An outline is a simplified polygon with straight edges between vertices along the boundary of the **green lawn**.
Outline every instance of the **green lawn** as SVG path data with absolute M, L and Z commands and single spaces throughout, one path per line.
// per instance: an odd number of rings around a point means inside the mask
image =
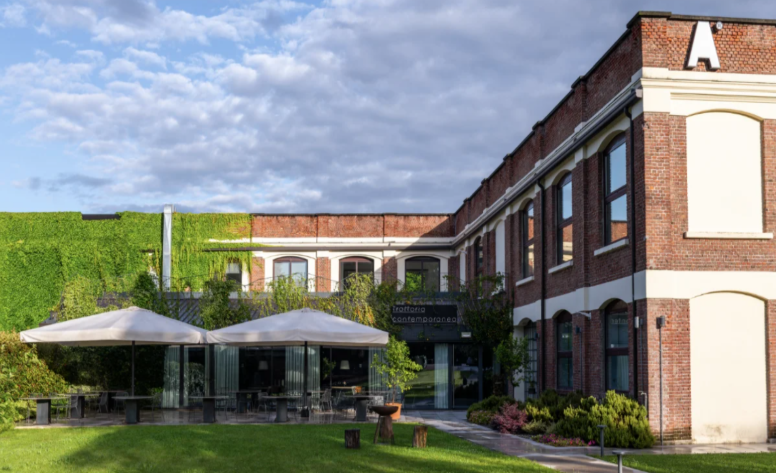
M 355 473 L 367 471 L 390 472 L 547 472 L 552 471 L 530 461 L 499 454 L 429 427 L 427 450 L 410 448 L 413 426 L 408 424 L 394 424 L 396 446 L 375 446 L 369 442 L 374 433 L 375 425 L 281 425 L 146 426 L 60 429 L 16 429 L 0 435 L 0 471 L 26 471 L 38 473 L 73 471 L 125 471 L 249 472 L 264 471 L 272 473 L 291 472 L 318 472 Z M 344 445 L 345 428 L 361 428 L 361 450 L 345 450 Z
M 740 454 L 705 454 L 683 455 L 633 455 L 624 457 L 624 465 L 652 473 L 736 473 L 740 472 L 755 473 L 776 472 L 776 453 L 742 453 Z M 616 456 L 605 456 L 605 460 L 616 463 Z

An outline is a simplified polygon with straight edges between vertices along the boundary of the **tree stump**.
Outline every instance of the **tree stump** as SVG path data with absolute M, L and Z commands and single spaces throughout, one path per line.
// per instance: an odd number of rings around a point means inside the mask
M 414 429 L 412 445 L 415 448 L 425 448 L 427 444 L 427 430 L 428 432 L 427 426 L 423 425 L 415 426 Z
M 393 426 L 392 419 L 388 416 L 379 416 L 375 432 L 374 440 L 374 444 L 383 443 L 394 444 L 394 439 Z
M 360 449 L 360 429 L 349 429 L 345 431 L 345 441 L 346 449 Z

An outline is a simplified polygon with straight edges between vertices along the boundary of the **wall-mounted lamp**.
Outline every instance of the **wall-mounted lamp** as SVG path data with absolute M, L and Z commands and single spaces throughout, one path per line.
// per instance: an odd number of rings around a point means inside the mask
M 576 334 L 580 334 L 581 336 L 582 332 L 582 328 L 580 326 L 576 326 L 575 328 L 575 332 Z
M 260 371 L 264 371 L 268 370 L 268 364 L 266 360 L 261 360 L 259 361 L 258 370 Z
M 461 338 L 468 339 L 470 339 L 472 336 L 471 332 L 461 332 Z
M 592 314 L 589 312 L 585 312 L 581 311 L 576 313 L 577 314 L 585 316 L 586 318 L 590 320 L 592 319 Z
M 350 367 L 349 360 L 342 360 L 340 364 L 340 369 L 343 370 L 350 370 Z

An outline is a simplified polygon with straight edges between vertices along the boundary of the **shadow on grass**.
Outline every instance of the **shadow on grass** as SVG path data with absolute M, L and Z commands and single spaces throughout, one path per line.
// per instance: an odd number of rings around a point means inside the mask
M 12 433 L 10 445 L 0 445 L 0 453 L 7 458 L 7 454 L 33 455 L 39 461 L 8 464 L 12 471 L 34 471 L 38 473 L 49 471 L 193 471 L 211 472 L 226 471 L 243 472 L 265 471 L 273 473 L 294 472 L 319 472 L 356 473 L 371 471 L 391 473 L 426 472 L 542 472 L 551 471 L 527 460 L 505 456 L 431 428 L 428 434 L 428 449 L 415 449 L 411 447 L 413 425 L 399 424 L 394 425 L 396 446 L 372 445 L 375 424 L 337 425 L 257 425 L 155 426 L 33 430 Z M 347 450 L 344 446 L 344 431 L 350 428 L 361 428 L 361 450 Z M 5 451 L 4 447 L 13 449 L 15 441 L 17 451 Z M 5 467 L 4 460 L 0 459 L 0 468 Z

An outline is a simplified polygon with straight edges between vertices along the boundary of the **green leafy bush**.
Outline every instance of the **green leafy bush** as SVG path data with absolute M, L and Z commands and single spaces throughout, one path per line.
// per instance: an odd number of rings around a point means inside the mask
M 545 407 L 539 407 L 531 403 L 525 405 L 525 410 L 531 420 L 544 423 L 552 423 L 554 420 L 550 412 L 549 408 Z
M 556 422 L 564 418 L 564 413 L 568 407 L 578 407 L 583 397 L 582 393 L 578 391 L 565 395 L 559 395 L 556 390 L 549 389 L 542 392 L 539 398 L 527 400 L 525 407 L 530 416 L 532 414 L 528 410 L 528 406 L 532 406 L 539 411 L 534 411 L 537 415 L 541 416 L 543 420 L 550 422 Z M 545 417 L 548 412 L 550 418 Z
M 467 414 L 467 420 L 472 423 L 479 425 L 486 426 L 490 426 L 494 417 L 497 414 L 494 412 L 482 410 L 477 410 Z
M 0 431 L 25 417 L 27 406 L 27 401 L 19 401 L 19 397 L 24 397 L 36 393 L 63 392 L 68 388 L 63 378 L 49 370 L 46 364 L 40 360 L 34 347 L 21 342 L 17 332 L 0 332 L 0 426 L 5 423 L 6 427 L 0 427 Z
M 522 427 L 522 431 L 530 435 L 534 435 L 543 434 L 547 431 L 548 427 L 547 423 L 540 420 L 531 420 Z
M 508 396 L 495 396 L 495 395 L 487 398 L 482 401 L 472 404 L 467 411 L 467 420 L 469 420 L 470 415 L 475 411 L 485 411 L 493 413 L 495 415 L 504 406 L 513 404 L 517 402 L 512 398 Z
M 606 425 L 604 436 L 605 445 L 620 448 L 649 448 L 654 444 L 655 438 L 651 431 L 647 417 L 646 409 L 636 401 L 610 390 L 600 404 L 593 396 L 583 399 L 578 407 L 569 406 L 564 413 L 564 418 L 558 421 L 556 431 L 560 436 L 574 438 L 578 437 L 588 441 L 595 441 L 599 434 L 598 425 Z

